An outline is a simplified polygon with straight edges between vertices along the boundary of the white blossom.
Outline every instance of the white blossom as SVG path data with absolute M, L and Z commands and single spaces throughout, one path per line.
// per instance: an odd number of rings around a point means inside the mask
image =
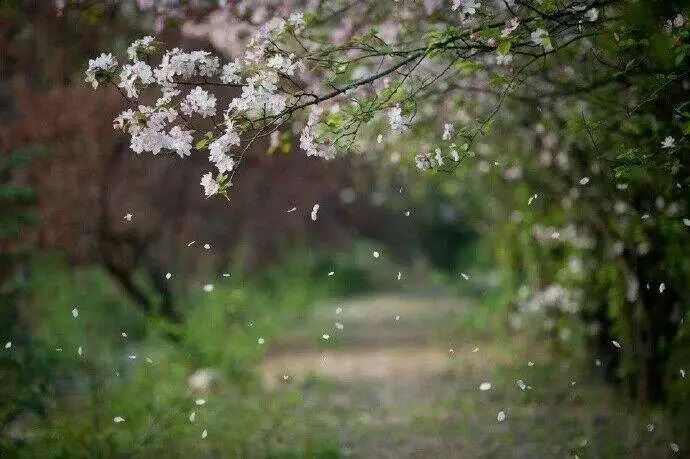
M 120 75 L 120 80 L 118 87 L 123 88 L 128 96 L 126 97 L 135 98 L 139 97 L 139 91 L 137 87 L 137 83 L 143 86 L 146 86 L 154 82 L 153 71 L 149 65 L 142 61 L 138 61 L 133 64 L 127 64 L 123 66 Z
M 499 51 L 496 55 L 496 64 L 499 65 L 508 65 L 512 63 L 513 61 L 513 55 L 508 53 L 509 54 L 501 54 Z
M 449 140 L 452 136 L 454 128 L 452 123 L 445 123 L 444 126 L 444 130 L 442 135 L 442 139 L 445 141 Z
M 506 37 L 508 36 L 519 27 L 520 23 L 519 19 L 516 17 L 512 18 L 506 22 L 501 30 L 501 35 L 502 37 Z
M 215 180 L 212 173 L 208 172 L 202 176 L 200 184 L 204 188 L 204 192 L 207 197 L 209 197 L 218 193 L 220 189 L 219 185 Z
M 682 27 L 684 24 L 684 17 L 682 14 L 678 14 L 674 17 L 673 22 L 673 26 L 676 27 Z
M 220 173 L 230 171 L 233 169 L 235 163 L 233 158 L 229 154 L 230 148 L 240 144 L 240 136 L 235 130 L 231 121 L 227 119 L 226 128 L 224 134 L 209 144 L 209 159 L 213 164 L 214 162 Z
M 548 31 L 541 28 L 538 28 L 530 34 L 530 39 L 533 44 L 543 46 L 544 50 L 548 52 L 553 50 L 553 46 L 552 46 Z
M 675 147 L 675 139 L 671 136 L 667 136 L 661 143 L 662 148 L 668 149 L 666 148 L 671 148 Z
M 184 52 L 177 47 L 165 53 L 158 68 L 154 70 L 158 83 L 163 85 L 174 82 L 174 77 L 179 76 L 184 79 L 188 79 L 196 75 L 201 76 L 212 76 L 216 74 L 220 65 L 219 59 L 206 51 L 193 51 L 188 53 Z
M 336 155 L 335 148 L 326 140 L 319 140 L 317 136 L 316 127 L 322 111 L 321 107 L 314 106 L 311 111 L 308 118 L 307 123 L 300 136 L 300 147 L 306 152 L 307 156 L 316 156 L 328 160 L 333 159 Z
M 241 82 L 240 72 L 244 69 L 239 61 L 235 60 L 224 65 L 221 70 L 220 79 L 224 84 L 235 84 Z
M 182 158 L 191 155 L 192 144 L 193 140 L 192 131 L 185 130 L 178 126 L 174 126 L 170 131 L 167 140 L 166 148 L 174 151 Z
M 304 16 L 302 12 L 294 12 L 289 17 L 287 22 L 294 27 L 296 32 L 300 32 L 304 29 L 305 25 Z
M 597 20 L 599 15 L 599 11 L 595 8 L 591 8 L 584 14 L 584 18 L 591 22 L 593 22 Z
M 290 76 L 293 76 L 296 68 L 298 64 L 294 59 L 294 55 L 286 56 L 279 54 L 275 54 L 268 59 L 266 63 L 267 67 L 271 68 Z
M 202 87 L 197 86 L 189 92 L 189 93 L 181 103 L 180 108 L 184 114 L 190 116 L 198 112 L 203 118 L 215 115 L 216 111 L 216 97 L 201 88 Z
M 458 162 L 460 161 L 460 157 L 457 151 L 456 146 L 454 143 L 450 145 L 450 154 L 453 160 L 453 161 Z
M 86 73 L 85 81 L 91 84 L 95 90 L 99 84 L 99 79 L 103 78 L 104 74 L 107 74 L 113 70 L 118 64 L 117 59 L 110 53 L 106 54 L 102 53 L 99 57 L 89 60 L 88 68 L 85 73 Z
M 136 40 L 127 48 L 127 53 L 128 59 L 136 62 L 139 61 L 139 55 L 146 52 L 153 44 L 154 38 L 150 36 L 146 36 Z
M 436 148 L 435 151 L 435 160 L 438 165 L 443 165 L 443 160 L 442 153 L 440 148 Z
M 402 109 L 397 105 L 389 109 L 387 114 L 388 118 L 388 122 L 392 133 L 395 134 L 399 134 L 403 133 L 408 129 L 402 117 Z
M 420 153 L 415 156 L 415 164 L 417 168 L 423 171 L 429 170 L 435 166 L 433 160 L 428 153 Z
M 481 6 L 480 2 L 473 0 L 453 0 L 452 8 L 453 12 L 459 10 L 461 14 L 468 16 L 472 16 L 472 15 L 476 14 L 476 10 Z

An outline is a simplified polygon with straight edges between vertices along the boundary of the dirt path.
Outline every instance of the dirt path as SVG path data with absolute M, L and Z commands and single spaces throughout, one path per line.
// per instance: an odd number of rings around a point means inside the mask
M 621 457 L 629 454 L 662 457 L 663 442 L 639 439 L 644 423 L 630 416 L 617 404 L 609 388 L 590 375 L 585 377 L 569 360 L 552 361 L 544 348 L 525 348 L 519 339 L 503 339 L 486 336 L 458 326 L 474 305 L 466 301 L 440 297 L 386 295 L 354 299 L 324 307 L 273 343 L 260 369 L 264 385 L 271 391 L 297 388 L 304 403 L 304 415 L 326 414 L 340 435 L 341 450 L 344 456 L 388 458 L 425 457 L 576 457 Z M 481 382 L 491 382 L 492 388 L 486 391 L 479 390 Z M 506 414 L 505 422 L 496 420 L 500 410 Z
M 307 323 L 311 325 L 282 337 L 272 347 L 262 367 L 263 380 L 267 387 L 273 388 L 284 379 L 284 375 L 299 382 L 308 377 L 317 376 L 345 382 L 377 382 L 384 385 L 391 381 L 425 377 L 433 377 L 448 371 L 450 348 L 438 342 L 435 325 L 452 318 L 462 310 L 460 302 L 440 299 L 426 300 L 411 298 L 384 296 L 352 300 L 338 306 L 323 309 Z

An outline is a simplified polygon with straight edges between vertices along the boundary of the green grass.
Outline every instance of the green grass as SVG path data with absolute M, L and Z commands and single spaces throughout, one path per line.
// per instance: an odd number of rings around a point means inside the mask
M 239 268 L 234 269 L 230 278 L 211 276 L 216 289 L 206 293 L 199 286 L 178 301 L 184 311 L 185 322 L 173 328 L 180 340 L 174 344 L 161 333 L 170 327 L 146 317 L 126 299 L 104 271 L 98 267 L 70 268 L 60 256 L 36 256 L 30 270 L 31 305 L 25 312 L 32 329 L 24 342 L 16 342 L 12 355 L 32 355 L 24 364 L 32 367 L 35 388 L 13 391 L 16 397 L 3 405 L 3 418 L 27 417 L 31 421 L 20 428 L 24 441 L 3 440 L 2 448 L 14 455 L 28 457 L 109 457 L 122 455 L 148 457 L 186 457 L 204 455 L 230 457 L 336 457 L 338 450 L 334 435 L 318 414 L 294 417 L 300 400 L 296 393 L 264 394 L 254 370 L 275 334 L 290 326 L 321 300 L 367 288 L 365 271 L 347 260 L 296 251 L 287 255 L 284 262 L 252 276 L 245 276 Z M 205 393 L 191 393 L 187 379 L 195 370 L 209 367 L 217 376 L 217 383 Z M 207 400 L 203 407 L 195 404 L 197 397 Z M 122 416 L 126 422 L 114 424 L 113 417 Z M 75 319 L 71 312 L 75 305 L 80 313 Z M 338 276 L 326 276 L 330 270 L 337 270 Z M 204 428 L 209 435 L 201 440 Z M 188 418 L 195 411 L 194 423 Z

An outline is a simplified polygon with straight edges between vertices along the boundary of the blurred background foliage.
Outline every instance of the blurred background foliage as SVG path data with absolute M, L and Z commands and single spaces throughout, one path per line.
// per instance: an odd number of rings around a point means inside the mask
M 503 102 L 502 113 L 472 148 L 475 156 L 457 169 L 420 176 L 403 166 L 385 170 L 366 161 L 307 162 L 301 154 L 252 155 L 231 203 L 205 200 L 194 183 L 206 160 L 192 156 L 181 168 L 176 157 L 134 158 L 111 128 L 112 117 L 122 106 L 114 94 L 92 93 L 80 82 L 86 59 L 106 49 L 124 50 L 130 41 L 155 27 L 156 17 L 133 2 L 72 2 L 58 14 L 51 2 L 0 1 L 0 153 L 0 339 L 12 345 L 0 353 L 1 447 L 7 457 L 162 456 L 174 450 L 178 456 L 339 457 L 338 435 L 325 412 L 305 408 L 296 388 L 269 395 L 262 390 L 255 368 L 274 336 L 306 316 L 318 303 L 374 290 L 400 290 L 395 274 L 404 269 L 408 288 L 443 289 L 480 300 L 470 315 L 448 326 L 489 335 L 499 340 L 511 334 L 549 343 L 554 355 L 575 355 L 598 366 L 607 382 L 623 389 L 641 411 L 660 409 L 672 417 L 675 438 L 690 440 L 690 425 L 683 418 L 690 407 L 690 393 L 683 372 L 690 371 L 690 289 L 690 179 L 688 88 L 688 25 L 663 33 L 664 21 L 686 7 L 678 2 L 634 2 L 622 8 L 627 27 L 561 53 Z M 174 19 L 158 34 L 163 41 L 184 47 L 210 45 L 183 35 Z M 478 111 L 488 100 L 471 93 L 446 109 Z M 436 112 L 413 135 L 428 139 L 438 132 Z M 313 202 L 322 203 L 317 226 L 307 218 Z M 372 263 L 371 251 L 385 247 L 386 263 Z M 675 137 L 675 148 L 660 148 L 666 135 Z M 113 416 L 123 416 L 127 430 L 112 423 Z M 197 441 L 206 425 L 210 431 L 206 443 Z M 194 401 L 213 397 L 207 408 Z

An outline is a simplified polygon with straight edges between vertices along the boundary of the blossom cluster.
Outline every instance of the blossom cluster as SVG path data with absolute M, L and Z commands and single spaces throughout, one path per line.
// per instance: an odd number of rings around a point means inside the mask
M 295 33 L 305 28 L 302 14 L 294 13 L 287 20 L 275 19 L 264 24 L 251 39 L 242 60 L 235 60 L 221 65 L 220 58 L 207 51 L 185 51 L 175 48 L 164 53 L 155 68 L 150 62 L 156 51 L 156 43 L 153 37 L 147 36 L 133 42 L 127 49 L 128 62 L 121 66 L 112 54 L 104 54 L 89 61 L 85 80 L 95 88 L 104 83 L 114 83 L 132 106 L 115 118 L 114 127 L 131 135 L 130 147 L 135 152 L 157 154 L 164 150 L 176 153 L 183 158 L 190 155 L 194 147 L 208 150 L 210 163 L 214 165 L 218 173 L 204 173 L 201 183 L 207 196 L 223 193 L 230 183 L 225 174 L 232 172 L 237 162 L 232 149 L 241 145 L 241 134 L 253 123 L 263 120 L 279 120 L 292 96 L 280 87 L 280 79 L 293 77 L 303 64 L 292 54 L 284 54 L 271 43 L 288 29 Z M 221 108 L 220 97 L 208 88 L 213 85 L 239 88 L 240 94 L 232 98 Z M 161 92 L 153 104 L 135 103 L 143 98 L 145 90 L 153 85 Z M 203 130 L 194 122 L 203 122 L 204 118 L 209 120 L 208 133 L 200 137 Z M 222 110 L 222 120 L 217 118 Z
M 159 45 L 151 35 L 136 40 L 127 48 L 127 62 L 121 65 L 112 54 L 104 54 L 89 61 L 85 80 L 95 88 L 106 83 L 115 85 L 131 105 L 115 119 L 114 126 L 131 136 L 131 149 L 137 153 L 171 151 L 184 158 L 195 150 L 206 150 L 214 171 L 204 172 L 202 184 L 206 195 L 225 194 L 237 168 L 254 139 L 261 137 L 277 138 L 278 130 L 302 109 L 308 108 L 308 114 L 301 124 L 299 146 L 308 155 L 329 160 L 354 144 L 362 126 L 372 120 L 380 120 L 387 125 L 389 139 L 411 132 L 415 125 L 411 96 L 435 82 L 441 89 L 449 87 L 442 69 L 469 59 L 502 67 L 498 72 L 516 73 L 517 55 L 545 55 L 555 50 L 558 37 L 550 36 L 564 21 L 549 23 L 549 18 L 509 1 L 499 8 L 474 0 L 452 0 L 449 9 L 462 26 L 449 26 L 445 38 L 440 41 L 421 39 L 421 48 L 395 43 L 403 28 L 387 25 L 374 45 L 364 44 L 362 37 L 338 38 L 344 45 L 335 48 L 329 43 L 304 35 L 306 24 L 302 13 L 293 13 L 286 19 L 275 17 L 254 30 L 240 55 L 225 62 L 209 51 L 186 51 L 176 48 L 163 52 L 157 65 L 152 62 L 159 53 Z M 457 162 L 467 154 L 474 135 L 454 130 L 452 123 L 446 123 L 441 137 L 446 146 L 427 148 L 413 158 L 418 169 L 426 170 Z M 582 23 L 599 21 L 599 11 L 590 4 L 577 1 L 561 9 L 575 16 L 570 33 L 579 33 Z M 494 32 L 483 33 L 481 27 L 484 20 L 491 24 L 503 24 Z M 414 71 L 431 73 L 430 78 L 411 78 Z M 438 5 L 429 3 L 426 8 L 431 19 Z M 377 84 L 374 94 L 362 89 Z M 149 100 L 153 88 L 161 93 Z M 383 141 L 383 134 L 376 132 L 378 144 Z M 443 53 L 444 45 L 453 53 Z M 288 38 L 293 46 L 285 45 Z

